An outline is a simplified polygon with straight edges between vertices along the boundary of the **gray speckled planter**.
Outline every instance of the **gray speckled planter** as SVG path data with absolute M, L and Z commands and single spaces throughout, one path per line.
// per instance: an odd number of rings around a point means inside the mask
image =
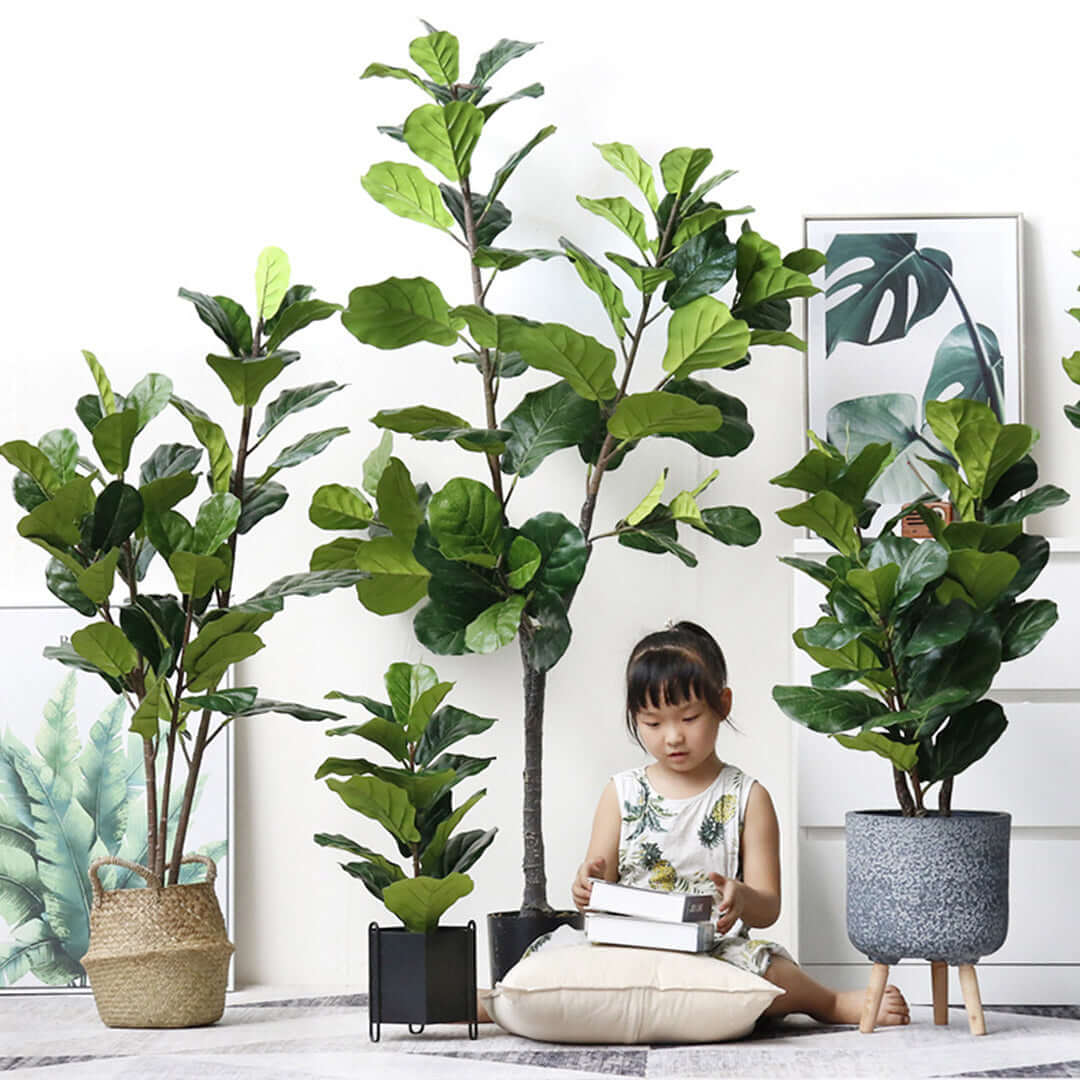
M 918 958 L 955 965 L 972 964 L 1001 947 L 1008 929 L 1008 884 L 1010 814 L 999 812 L 956 811 L 950 816 L 903 817 L 898 811 L 851 811 L 846 814 L 847 868 L 847 932 L 852 945 L 876 963 L 895 964 L 904 958 Z

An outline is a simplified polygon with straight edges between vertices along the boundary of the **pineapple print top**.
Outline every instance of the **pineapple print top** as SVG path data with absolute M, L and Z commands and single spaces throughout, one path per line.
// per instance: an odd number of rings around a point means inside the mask
M 725 764 L 710 787 L 687 799 L 672 799 L 659 794 L 649 782 L 644 765 L 613 776 L 621 814 L 618 879 L 621 884 L 680 892 L 717 893 L 708 875 L 711 871 L 728 877 L 741 879 L 740 834 L 750 790 L 755 781 L 733 765 Z M 731 933 L 746 933 L 740 921 Z

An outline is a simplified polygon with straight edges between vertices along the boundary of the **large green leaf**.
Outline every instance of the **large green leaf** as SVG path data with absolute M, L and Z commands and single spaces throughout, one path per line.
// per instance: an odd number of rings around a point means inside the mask
M 781 265 L 761 269 L 754 273 L 741 293 L 736 311 L 738 315 L 742 316 L 751 312 L 762 305 L 788 299 L 811 296 L 820 291 L 809 279 L 806 275 Z
M 151 373 L 139 380 L 126 397 L 126 409 L 135 411 L 138 418 L 138 427 L 140 431 L 152 419 L 161 413 L 168 404 L 172 393 L 172 382 L 167 376 Z
M 135 651 L 118 626 L 102 622 L 91 624 L 71 634 L 71 645 L 77 653 L 96 668 L 114 677 L 126 675 L 136 666 L 138 658 Z
M 233 455 L 221 427 L 212 421 L 206 414 L 190 403 L 174 395 L 171 400 L 174 407 L 188 420 L 197 439 L 207 450 L 211 468 L 212 489 L 216 492 L 228 491 L 232 471 Z
M 409 763 L 409 745 L 405 729 L 395 722 L 376 716 L 361 725 L 350 725 L 345 728 L 331 729 L 325 733 L 329 735 L 342 734 L 357 734 L 377 744 L 387 751 L 397 760 L 403 763 Z
M 97 612 L 96 603 L 84 594 L 78 585 L 78 574 L 57 558 L 52 557 L 46 567 L 46 585 L 50 592 L 67 605 L 87 616 L 94 616 Z
M 421 870 L 429 874 L 436 865 L 438 865 L 450 836 L 465 815 L 486 793 L 486 789 L 482 789 L 468 798 L 461 806 L 454 810 L 439 823 L 421 856 Z
M 451 480 L 438 492 L 433 495 L 427 512 L 431 531 L 443 555 L 450 559 L 458 559 L 489 567 L 494 566 L 504 546 L 502 508 L 497 496 L 485 485 L 472 479 L 459 477 Z
M 880 700 L 858 691 L 821 689 L 812 687 L 779 685 L 773 687 L 772 695 L 775 702 L 788 717 L 813 731 L 831 734 L 850 730 L 874 723 L 888 714 L 888 709 Z
M 213 556 L 201 555 L 186 551 L 174 551 L 167 560 L 178 587 L 182 593 L 196 599 L 200 599 L 227 576 L 227 567 L 222 560 Z
M 706 148 L 693 149 L 686 147 L 680 147 L 672 150 L 663 155 L 660 164 L 662 178 L 666 190 L 678 199 L 685 198 L 691 191 L 704 171 L 712 161 L 713 157 L 712 151 Z
M 372 166 L 361 180 L 362 186 L 374 199 L 399 216 L 422 223 L 441 230 L 448 230 L 453 224 L 453 218 L 444 206 L 437 186 L 429 180 L 419 168 L 408 164 L 389 162 L 381 162 Z
M 549 511 L 536 515 L 525 522 L 520 529 L 520 534 L 533 542 L 541 552 L 542 560 L 541 567 L 534 580 L 539 585 L 547 586 L 559 593 L 565 593 L 575 588 L 583 576 L 588 558 L 588 550 L 584 536 L 579 527 L 560 513 Z
M 77 575 L 75 580 L 79 591 L 96 605 L 104 605 L 112 592 L 115 573 L 121 552 L 119 548 L 113 548 L 110 552 Z
M 258 484 L 249 478 L 245 478 L 243 504 L 241 514 L 236 527 L 239 534 L 245 534 L 261 520 L 281 509 L 289 497 L 287 490 L 280 484 L 271 480 Z
M 607 258 L 626 273 L 639 291 L 646 295 L 652 295 L 660 285 L 674 277 L 674 271 L 667 267 L 653 267 L 637 263 L 626 257 L 614 252 L 605 252 Z
M 128 467 L 132 445 L 139 430 L 139 414 L 133 410 L 125 410 L 104 416 L 94 429 L 92 437 L 95 449 L 106 470 L 119 477 Z
M 535 589 L 527 607 L 529 629 L 524 641 L 524 651 L 532 667 L 538 671 L 546 671 L 553 667 L 564 654 L 570 643 L 572 632 L 562 594 L 550 585 L 542 584 Z
M 961 600 L 955 600 L 943 607 L 932 606 L 911 631 L 905 642 L 901 637 L 897 652 L 909 657 L 914 656 L 955 643 L 966 636 L 974 618 L 974 611 L 970 605 Z
M 466 875 L 459 872 L 440 879 L 423 876 L 395 882 L 383 889 L 383 901 L 389 910 L 400 918 L 408 930 L 419 933 L 428 933 L 436 929 L 440 917 L 454 902 L 472 891 L 474 882 Z
M 404 545 L 411 547 L 424 516 L 424 511 L 407 467 L 398 459 L 392 456 L 383 470 L 376 489 L 376 499 L 381 523 Z
M 464 320 L 451 314 L 446 302 L 437 286 L 423 277 L 403 279 L 392 277 L 375 285 L 357 287 L 350 292 L 348 306 L 342 315 L 343 325 L 360 340 L 382 349 L 394 349 L 422 341 L 443 345 L 455 344 L 459 330 L 464 326 Z
M 481 54 L 477 61 L 470 83 L 475 89 L 485 86 L 492 76 L 508 63 L 530 51 L 538 44 L 502 38 L 490 49 Z
M 235 318 L 223 302 L 229 299 L 224 297 L 211 297 L 201 293 L 181 288 L 177 291 L 179 296 L 192 302 L 201 321 L 208 326 L 227 347 L 232 355 L 238 356 L 250 350 L 252 341 L 250 321 L 239 305 L 229 301 L 236 313 L 243 316 L 242 322 Z
M 189 675 L 188 689 L 196 693 L 214 688 L 230 666 L 253 655 L 264 647 L 264 643 L 255 633 L 248 631 L 239 631 L 223 636 L 210 645 L 194 661 L 185 655 L 184 666 Z
M 263 484 L 279 471 L 285 468 L 294 467 L 323 452 L 333 440 L 349 432 L 349 428 L 342 426 L 311 433 L 294 443 L 282 449 L 260 477 L 258 483 Z
M 321 300 L 299 300 L 282 308 L 273 320 L 273 328 L 266 341 L 265 347 L 268 353 L 274 353 L 280 344 L 293 334 L 314 322 L 323 320 L 342 310 L 341 305 Z
M 988 690 L 1001 662 L 1002 650 L 1001 633 L 994 619 L 985 613 L 977 613 L 967 634 L 961 639 L 951 644 L 925 651 L 914 657 L 906 665 L 906 678 L 908 689 L 905 704 L 909 710 L 945 691 L 954 690 L 964 695 L 952 704 L 975 701 Z
M 676 310 L 668 323 L 668 343 L 663 362 L 663 369 L 679 378 L 685 378 L 696 370 L 728 366 L 742 359 L 749 348 L 750 330 L 743 321 L 734 319 L 726 305 L 708 296 L 703 296 L 695 301 Z
M 46 454 L 39 448 L 23 440 L 13 440 L 0 445 L 0 455 L 16 468 L 32 478 L 44 494 L 50 495 L 60 488 L 61 482 L 59 475 Z
M 993 606 L 1019 571 L 1019 559 L 1007 552 L 984 553 L 973 549 L 963 549 L 950 552 L 948 556 L 948 572 L 950 577 L 960 582 L 977 607 L 985 609 Z
M 901 566 L 896 586 L 896 593 L 894 611 L 898 613 L 911 604 L 922 592 L 927 585 L 943 576 L 948 568 L 949 554 L 943 546 L 932 540 L 926 540 L 911 551 Z
M 928 402 L 938 399 L 943 393 L 959 383 L 960 389 L 949 394 L 999 407 L 1003 402 L 1004 361 L 996 335 L 990 328 L 980 324 L 975 324 L 980 341 L 977 349 L 966 324 L 962 323 L 950 331 L 936 351 L 933 364 L 924 390 L 922 404 L 924 412 Z
M 442 859 L 441 872 L 445 875 L 456 873 L 463 873 L 469 870 L 493 841 L 498 830 L 494 828 L 488 831 L 472 830 L 457 834 L 449 839 Z
M 955 451 L 975 498 L 980 499 L 992 493 L 998 482 L 1009 469 L 1023 460 L 1038 437 L 1036 430 L 1025 424 L 999 424 L 996 420 L 971 423 L 962 426 L 955 441 Z
M 228 357 L 208 355 L 206 359 L 208 364 L 216 373 L 229 391 L 235 404 L 242 406 L 252 406 L 256 404 L 262 392 L 281 372 L 285 365 L 279 353 L 257 358 Z
M 309 519 L 320 528 L 331 530 L 344 529 L 364 529 L 374 520 L 374 510 L 358 489 L 338 484 L 327 484 L 319 487 L 314 493 L 309 510 Z
M 578 395 L 566 381 L 560 381 L 545 389 L 526 394 L 522 400 L 502 421 L 502 426 L 512 433 L 502 457 L 501 466 L 504 472 L 527 476 L 534 472 L 546 457 L 558 450 L 579 444 L 598 422 L 600 414 L 597 404 Z
M 787 524 L 798 527 L 806 526 L 842 553 L 854 556 L 859 552 L 860 544 L 856 529 L 855 516 L 850 506 L 829 491 L 821 491 L 802 503 L 777 512 L 777 516 Z
M 833 735 L 837 742 L 846 748 L 873 752 L 889 761 L 897 768 L 904 772 L 908 772 L 915 766 L 918 756 L 918 744 L 898 742 L 879 732 L 864 731 L 855 736 L 848 736 L 838 733 Z
M 326 781 L 328 787 L 337 793 L 349 807 L 376 821 L 389 831 L 395 838 L 406 844 L 418 842 L 421 837 L 415 826 L 415 810 L 406 791 L 401 788 L 373 776 L 355 776 L 345 781 L 330 779 Z
M 613 379 L 615 356 L 613 352 L 588 335 L 581 334 L 567 326 L 555 323 L 536 324 L 510 316 L 499 316 L 498 321 L 500 347 L 503 351 L 518 351 L 529 366 L 549 371 L 565 379 L 579 396 L 594 401 L 605 401 L 615 396 L 617 389 Z
M 737 258 L 736 246 L 728 240 L 724 224 L 720 223 L 684 243 L 664 264 L 676 276 L 665 286 L 663 298 L 675 310 L 701 297 L 717 292 L 730 280 L 735 270 Z
M 260 254 L 257 261 L 255 280 L 257 303 L 257 315 L 260 321 L 266 322 L 276 314 L 286 296 L 289 285 L 290 267 L 285 251 L 273 246 L 267 246 Z
M 1002 660 L 1006 661 L 1016 659 L 1029 653 L 1041 640 L 1058 619 L 1057 605 L 1052 600 L 1027 600 L 1016 604 L 1008 613 L 1007 620 L 1002 631 Z
M 757 517 L 747 508 L 736 506 L 722 506 L 702 509 L 701 514 L 705 528 L 712 537 L 722 543 L 735 546 L 749 546 L 757 542 L 761 534 L 761 524 Z
M 357 594 L 364 606 L 375 613 L 382 615 L 407 611 L 427 595 L 429 573 L 415 558 L 410 548 L 396 536 L 383 536 L 357 543 L 352 564 L 367 574 L 366 579 L 357 583 Z
M 446 31 L 432 31 L 429 35 L 415 39 L 410 43 L 409 54 L 412 60 L 433 79 L 442 86 L 450 86 L 458 81 L 459 57 L 459 43 L 454 35 Z
M 145 487 L 159 480 L 192 472 L 199 464 L 202 454 L 202 449 L 178 443 L 159 445 L 140 468 L 139 486 Z
M 523 159 L 538 145 L 552 135 L 556 130 L 555 125 L 547 125 L 539 131 L 526 145 L 516 152 L 501 166 L 494 173 L 492 185 L 487 196 L 486 204 L 490 206 Z
M 113 481 L 104 488 L 96 503 L 90 539 L 94 550 L 105 551 L 123 544 L 131 535 L 141 522 L 143 514 L 143 500 L 138 490 L 120 481 Z
M 753 213 L 754 207 L 746 206 L 734 209 L 726 209 L 716 205 L 708 205 L 704 208 L 684 218 L 677 228 L 671 242 L 671 247 L 675 249 L 694 237 L 733 216 Z
M 643 255 L 647 255 L 650 251 L 645 221 L 641 212 L 622 196 L 598 199 L 588 198 L 578 195 L 577 200 L 580 206 L 612 223 L 629 238 Z
M 351 569 L 329 569 L 289 575 L 279 578 L 238 606 L 251 610 L 273 613 L 282 610 L 284 598 L 291 596 L 301 596 L 310 597 L 324 594 L 335 589 L 352 585 L 366 577 L 362 571 Z
M 194 553 L 202 555 L 212 555 L 229 537 L 237 527 L 241 510 L 240 500 L 229 492 L 219 492 L 211 495 L 200 506 L 195 524 L 192 543 Z
M 648 435 L 711 431 L 718 429 L 723 424 L 723 413 L 713 405 L 698 403 L 682 395 L 659 390 L 628 395 L 620 400 L 608 421 L 608 431 L 620 441 L 629 441 L 643 438 Z
M 826 347 L 828 356 L 843 340 L 868 345 L 892 341 L 904 337 L 913 326 L 936 312 L 947 294 L 952 262 L 946 253 L 929 248 L 919 249 L 915 233 L 841 234 L 832 239 L 827 254 L 828 297 L 844 292 L 844 298 L 826 311 Z M 891 297 L 892 305 L 887 324 L 871 339 L 876 317 L 887 297 Z M 870 260 L 871 266 L 844 272 L 844 266 L 854 260 Z M 916 293 L 913 305 L 911 295 L 913 287 Z
M 346 387 L 333 381 L 328 381 L 284 390 L 266 408 L 263 422 L 257 431 L 257 435 L 260 440 L 291 414 L 321 403 L 333 393 Z
M 38 447 L 56 472 L 60 487 L 75 478 L 79 455 L 79 445 L 75 432 L 67 428 L 62 428 L 49 431 L 38 440 Z M 41 494 L 46 494 L 43 488 Z
M 465 644 L 471 652 L 484 654 L 494 652 L 511 642 L 516 636 L 527 600 L 523 594 L 516 594 L 485 610 L 468 625 L 465 634 Z
M 1004 732 L 1008 722 L 1000 705 L 992 700 L 981 700 L 952 715 L 946 725 L 933 741 L 932 752 L 920 754 L 920 779 L 929 783 L 955 776 L 982 758 Z
M 451 705 L 446 705 L 436 711 L 432 716 L 416 749 L 415 759 L 417 766 L 429 766 L 437 755 L 453 744 L 468 736 L 481 733 L 489 728 L 496 722 L 494 718 L 482 717 Z
M 653 170 L 630 144 L 614 142 L 605 144 L 594 143 L 606 162 L 629 178 L 642 193 L 651 209 L 655 211 L 658 206 Z
M 484 122 L 483 113 L 469 102 L 457 100 L 444 105 L 430 104 L 421 106 L 409 114 L 403 128 L 403 136 L 410 149 L 419 157 L 435 167 L 450 181 L 458 182 L 469 176 L 471 155 L 481 134 Z
M 141 486 L 138 491 L 142 501 L 142 508 L 147 512 L 161 514 L 170 509 L 193 492 L 197 484 L 197 477 L 189 472 L 186 472 L 159 478 Z
M 699 452 L 710 457 L 734 456 L 746 449 L 754 438 L 754 430 L 747 420 L 747 409 L 742 401 L 717 389 L 704 380 L 680 379 L 665 383 L 665 393 L 681 395 L 699 404 L 713 406 L 719 409 L 723 418 L 722 424 L 713 431 L 696 431 L 672 433 L 661 433 L 661 437 L 671 437 L 687 443 Z
M 387 873 L 392 881 L 404 879 L 405 875 L 402 870 L 388 859 L 340 834 L 317 833 L 312 837 L 317 845 L 345 851 L 369 860 Z
M 606 270 L 586 253 L 564 237 L 560 237 L 559 241 L 584 284 L 600 299 L 617 337 L 621 340 L 627 335 L 624 320 L 630 316 L 621 292 Z

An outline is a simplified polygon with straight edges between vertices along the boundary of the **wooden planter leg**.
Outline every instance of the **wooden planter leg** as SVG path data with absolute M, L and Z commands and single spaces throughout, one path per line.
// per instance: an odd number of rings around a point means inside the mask
M 860 1025 L 860 1033 L 872 1033 L 875 1027 L 876 1020 L 883 997 L 889 969 L 888 965 L 883 963 L 875 963 L 872 969 L 869 984 L 866 993 Z
M 931 962 L 932 995 L 934 1020 L 935 1025 L 948 1025 L 948 965 L 944 962 Z
M 974 965 L 958 965 L 958 971 L 959 979 L 972 1035 L 986 1035 L 985 1020 Z

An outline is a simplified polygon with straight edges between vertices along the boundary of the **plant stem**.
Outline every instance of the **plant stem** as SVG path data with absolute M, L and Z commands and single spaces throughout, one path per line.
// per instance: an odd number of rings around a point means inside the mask
M 155 867 L 157 863 L 158 848 L 160 843 L 157 828 L 156 756 L 153 739 L 143 736 L 143 760 L 146 791 L 147 833 L 147 862 L 150 867 Z
M 524 699 L 524 741 L 523 858 L 524 890 L 521 907 L 522 914 L 546 914 L 552 911 L 546 896 L 545 854 L 542 827 L 542 760 L 544 705 L 546 681 L 546 673 L 535 669 L 528 658 L 529 631 L 523 626 L 519 634 L 519 643 L 522 659 Z
M 169 884 L 178 884 L 180 867 L 189 822 L 193 807 L 196 786 L 207 741 L 211 710 L 207 709 L 202 712 L 199 729 L 196 736 L 177 827 L 169 870 Z
M 902 770 L 894 766 L 893 768 L 894 786 L 903 816 L 908 817 L 916 816 L 916 811 L 915 803 L 908 787 L 907 776 Z
M 951 802 L 954 777 L 950 776 L 943 780 L 939 793 L 939 813 L 943 816 L 951 816 Z
M 233 493 L 240 502 L 240 509 L 242 515 L 244 498 L 244 476 L 253 410 L 252 406 L 245 406 L 243 416 L 235 469 L 232 486 Z M 231 592 L 232 574 L 235 570 L 235 556 L 239 529 L 234 529 L 228 540 L 232 564 L 229 588 L 219 592 L 219 607 L 224 608 L 228 607 Z

